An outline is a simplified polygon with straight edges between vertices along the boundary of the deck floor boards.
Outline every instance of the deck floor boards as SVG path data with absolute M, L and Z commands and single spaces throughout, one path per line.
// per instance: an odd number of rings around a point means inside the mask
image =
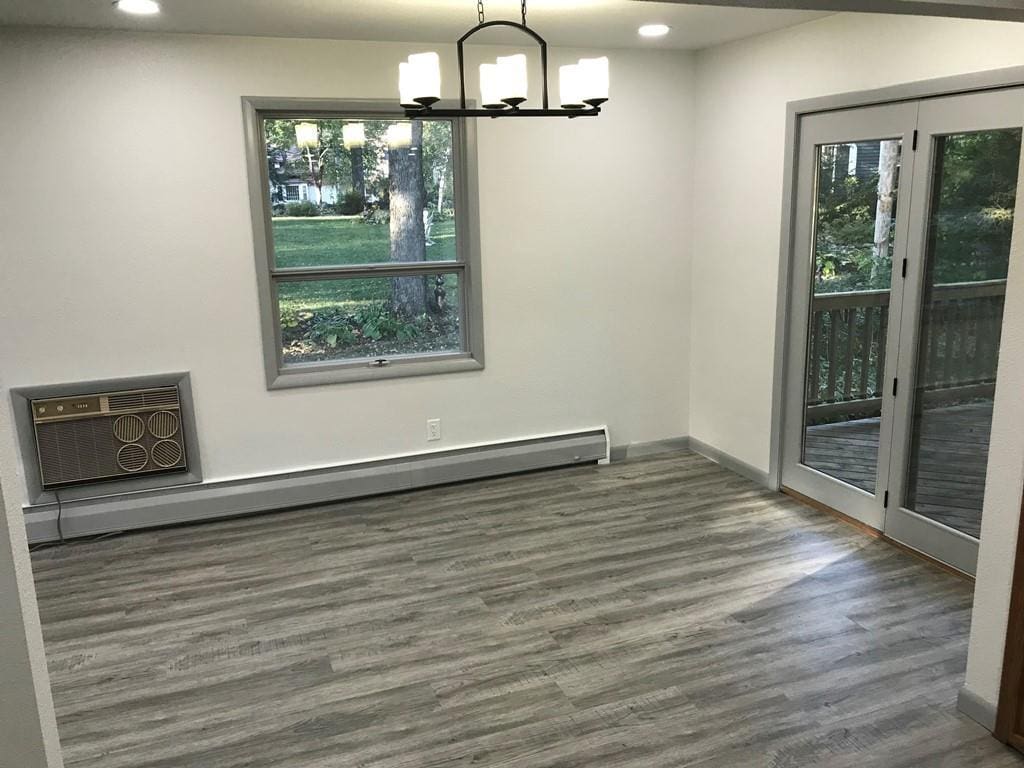
M 976 538 L 980 536 L 981 519 L 992 412 L 992 403 L 988 402 L 949 406 L 929 410 L 923 422 L 916 496 L 910 509 Z M 845 482 L 870 492 L 874 491 L 879 440 L 879 418 L 808 427 L 805 441 L 804 463 Z
M 827 766 L 831 768 L 1021 767 L 1024 761 L 955 709 L 956 695 L 963 682 L 972 595 L 971 585 L 777 493 L 772 493 L 692 453 L 678 452 L 603 467 L 587 466 L 431 489 L 331 506 L 135 534 L 36 552 L 34 568 L 59 725 L 68 768 L 425 768 L 487 766 L 506 768 L 714 768 Z

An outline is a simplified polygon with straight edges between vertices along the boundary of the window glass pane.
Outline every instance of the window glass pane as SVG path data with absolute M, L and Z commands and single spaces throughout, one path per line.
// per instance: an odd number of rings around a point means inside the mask
M 382 277 L 311 281 L 280 281 L 277 285 L 281 322 L 283 360 L 286 365 L 326 361 L 339 361 L 462 351 L 460 320 L 460 296 L 459 275 L 454 273 L 398 277 Z
M 876 483 L 885 352 L 889 321 L 890 288 L 901 156 L 901 141 L 895 139 L 824 145 L 818 147 L 815 212 L 814 271 L 808 339 L 803 464 L 873 494 Z
M 451 121 L 322 119 L 266 119 L 263 124 L 266 143 L 274 251 L 276 267 L 321 267 L 401 261 L 456 260 L 456 232 L 453 167 L 453 134 Z

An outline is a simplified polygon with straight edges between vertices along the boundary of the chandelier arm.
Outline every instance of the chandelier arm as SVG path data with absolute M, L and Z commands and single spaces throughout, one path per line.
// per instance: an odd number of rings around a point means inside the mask
M 526 25 L 511 21 L 496 20 L 481 23 L 464 34 L 457 42 L 458 61 L 460 80 L 460 103 L 462 109 L 466 109 L 466 91 L 464 57 L 464 42 L 482 29 L 497 26 L 509 27 L 521 31 L 534 39 L 539 44 L 541 55 L 542 81 L 542 107 L 545 111 L 549 108 L 547 43 L 539 34 Z
M 405 108 L 405 116 L 411 119 L 430 118 L 440 118 L 485 117 L 494 119 L 510 117 L 562 117 L 572 119 L 576 118 L 596 116 L 601 114 L 601 107 L 592 105 L 582 109 L 519 109 L 492 110 L 486 109 L 461 109 L 437 108 L 433 107 L 427 108 Z

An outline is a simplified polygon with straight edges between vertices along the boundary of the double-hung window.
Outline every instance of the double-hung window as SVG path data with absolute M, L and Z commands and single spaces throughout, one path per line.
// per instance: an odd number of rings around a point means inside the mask
M 470 124 L 454 119 L 407 119 L 390 104 L 262 99 L 244 99 L 256 258 L 268 385 L 273 388 L 480 369 L 483 365 L 482 330 L 474 153 Z

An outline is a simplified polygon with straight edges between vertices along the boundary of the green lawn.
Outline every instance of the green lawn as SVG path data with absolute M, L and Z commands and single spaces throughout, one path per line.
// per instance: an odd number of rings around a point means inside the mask
M 364 223 L 359 217 L 343 218 L 323 218 L 311 217 L 307 219 L 273 219 L 273 226 L 275 255 L 278 267 L 298 267 L 327 266 L 386 262 L 390 260 L 389 229 L 386 224 L 374 225 Z M 427 248 L 427 260 L 434 261 L 456 259 L 454 220 L 435 223 L 431 235 L 434 244 Z
M 306 267 L 378 263 L 390 261 L 390 238 L 388 225 L 365 224 L 360 217 L 342 218 L 325 218 L 311 217 L 307 219 L 274 219 L 272 223 L 276 263 L 280 267 Z M 316 310 L 353 302 L 388 299 L 390 295 L 390 280 L 380 278 L 348 281 L 342 283 L 319 281 L 281 283 L 279 297 L 282 311 Z M 434 223 L 431 235 L 434 244 L 427 248 L 427 261 L 455 260 L 456 256 L 454 220 Z M 448 279 L 454 289 L 456 279 L 453 274 Z

